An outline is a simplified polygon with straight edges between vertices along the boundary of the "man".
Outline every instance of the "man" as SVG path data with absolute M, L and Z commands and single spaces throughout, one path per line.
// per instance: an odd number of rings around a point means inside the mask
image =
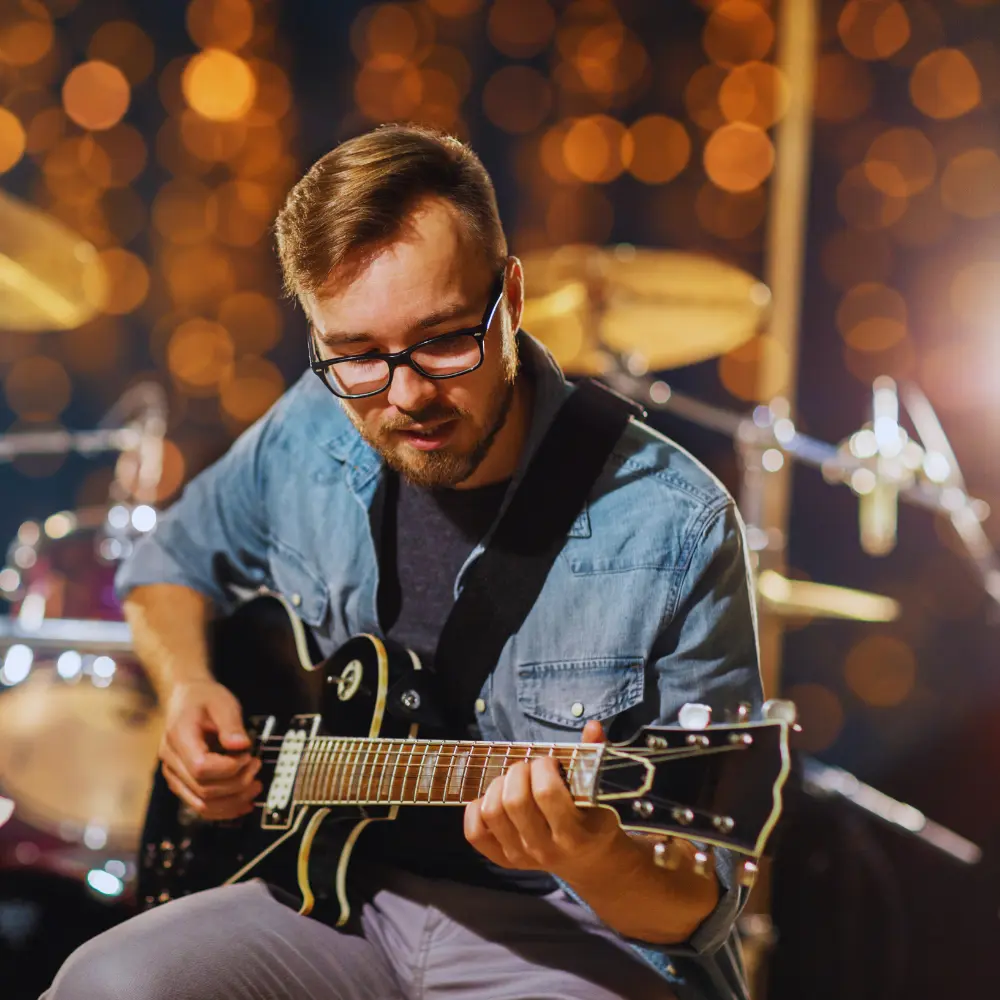
M 233 604 L 228 584 L 281 591 L 330 650 L 358 632 L 386 633 L 431 659 L 445 618 L 569 387 L 545 349 L 519 330 L 524 294 L 521 264 L 507 252 L 490 178 L 469 148 L 429 130 L 393 125 L 348 141 L 320 160 L 290 193 L 276 226 L 286 284 L 307 313 L 312 370 L 217 464 L 197 478 L 125 567 L 118 581 L 137 648 L 167 708 L 161 757 L 166 780 L 179 798 L 209 820 L 243 815 L 261 789 L 236 699 L 211 676 L 204 633 L 210 614 Z M 625 834 L 610 811 L 577 809 L 551 759 L 511 767 L 465 810 L 417 809 L 392 823 L 371 824 L 357 846 L 358 924 L 347 934 L 295 913 L 254 882 L 202 892 L 167 904 L 95 939 L 69 959 L 47 995 L 52 1000 L 103 998 L 460 998 L 727 999 L 745 996 L 732 925 L 742 900 L 729 854 L 717 851 L 714 876 L 695 872 L 692 846 L 674 871 L 655 865 L 651 844 Z M 628 426 L 572 528 L 531 613 L 508 643 L 474 706 L 482 738 L 558 742 L 625 736 L 645 721 L 672 722 L 684 702 L 707 702 L 717 709 L 760 700 L 754 620 L 740 523 L 730 498 L 704 469 L 662 436 L 635 421 Z M 229 753 L 211 751 L 214 736 Z

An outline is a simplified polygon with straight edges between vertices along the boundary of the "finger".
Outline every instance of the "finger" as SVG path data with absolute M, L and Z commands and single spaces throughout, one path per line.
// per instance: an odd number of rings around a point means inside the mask
M 584 830 L 582 812 L 575 803 L 556 762 L 549 757 L 531 761 L 530 776 L 532 799 L 545 824 L 550 836 L 561 849 L 570 849 L 576 846 Z
M 234 698 L 225 697 L 223 690 L 218 688 L 219 696 L 205 703 L 205 709 L 224 749 L 234 751 L 249 749 L 251 742 L 245 730 L 239 705 Z
M 556 762 L 549 758 L 533 762 L 522 762 L 509 769 L 504 777 L 502 800 L 504 812 L 516 829 L 527 853 L 540 861 L 551 855 L 552 843 L 552 832 L 533 795 L 531 774 L 534 763 L 552 768 L 558 774 Z
M 175 795 L 188 805 L 202 818 L 215 821 L 240 818 L 254 809 L 253 802 L 260 789 L 259 782 L 253 790 L 254 794 L 235 796 L 204 801 L 192 791 L 166 763 L 162 769 L 168 785 Z
M 517 867 L 534 865 L 534 860 L 529 855 L 519 832 L 507 813 L 503 803 L 503 792 L 506 776 L 501 776 L 493 780 L 482 798 L 479 812 L 483 822 L 490 835 L 494 838 L 505 856 L 507 865 Z
M 190 771 L 183 759 L 166 743 L 161 749 L 161 758 L 196 795 L 204 801 L 242 794 L 250 788 L 262 765 L 260 759 L 251 757 L 238 773 L 231 778 L 217 779 L 200 779 Z
M 162 772 L 169 788 L 180 800 L 191 808 L 198 816 L 202 815 L 205 809 L 205 802 L 189 789 L 186 784 L 172 769 L 168 764 L 164 762 Z
M 607 736 L 600 721 L 596 720 L 589 720 L 584 727 L 581 738 L 583 743 L 598 743 L 607 742 Z
M 174 724 L 167 732 L 165 736 L 166 741 L 183 761 L 191 776 L 200 780 L 215 778 L 232 778 L 252 759 L 246 754 L 232 756 L 213 753 L 209 750 L 202 725 L 196 720 L 181 720 Z
M 493 863 L 505 868 L 514 867 L 507 858 L 503 849 L 496 837 L 489 831 L 482 817 L 480 808 L 482 800 L 477 800 L 466 805 L 463 823 L 464 833 L 467 841 L 480 853 Z

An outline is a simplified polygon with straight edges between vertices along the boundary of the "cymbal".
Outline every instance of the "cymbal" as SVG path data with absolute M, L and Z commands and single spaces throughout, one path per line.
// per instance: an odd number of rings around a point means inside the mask
M 523 256 L 526 296 L 523 326 L 542 341 L 566 370 L 575 374 L 600 374 L 614 363 L 608 352 L 637 357 L 648 370 L 672 368 L 719 356 L 750 340 L 758 329 L 771 294 L 760 281 L 740 269 L 705 255 L 621 246 L 606 248 L 587 245 L 570 245 L 552 250 L 534 251 Z
M 0 696 L 0 786 L 17 803 L 18 815 L 36 827 L 58 833 L 63 822 L 82 829 L 91 822 L 103 825 L 112 844 L 132 843 L 139 835 L 150 788 L 161 727 L 160 719 L 137 690 L 122 682 L 100 690 L 84 680 L 73 684 L 55 678 L 52 672 L 37 669 L 24 681 Z
M 30 331 L 76 328 L 94 316 L 99 310 L 105 298 L 106 278 L 97 252 L 92 244 L 51 216 L 0 191 L 0 329 Z
M 814 617 L 843 619 L 870 622 L 889 622 L 897 619 L 901 610 L 898 600 L 858 590 L 808 581 L 789 579 L 772 570 L 764 570 L 757 579 L 757 592 L 771 613 L 791 617 Z

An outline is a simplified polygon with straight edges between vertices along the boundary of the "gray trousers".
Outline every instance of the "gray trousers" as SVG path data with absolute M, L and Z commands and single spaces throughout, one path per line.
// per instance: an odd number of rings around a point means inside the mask
M 357 932 L 341 932 L 301 915 L 275 899 L 262 882 L 254 881 L 193 894 L 133 918 L 88 942 L 69 956 L 43 1000 L 445 1000 L 674 1000 L 669 985 L 597 920 L 560 891 L 540 897 L 473 887 L 396 872 L 382 874 L 359 907 Z

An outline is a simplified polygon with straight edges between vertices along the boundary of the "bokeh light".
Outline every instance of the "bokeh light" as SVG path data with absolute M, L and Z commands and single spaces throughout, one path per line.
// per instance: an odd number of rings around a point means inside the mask
M 105 23 L 95 32 L 87 48 L 88 59 L 102 61 L 113 65 L 120 69 L 130 84 L 134 86 L 146 80 L 154 69 L 155 51 L 151 39 L 138 25 L 128 21 L 118 20 Z
M 550 245 L 581 243 L 605 244 L 610 237 L 614 220 L 613 206 L 601 189 L 587 186 L 557 190 L 549 199 L 545 212 L 545 229 Z
M 163 249 L 160 263 L 169 293 L 177 306 L 195 311 L 214 308 L 220 300 L 235 291 L 236 278 L 231 259 L 222 249 L 206 243 L 189 246 L 169 246 Z
M 225 183 L 214 191 L 211 209 L 216 234 L 220 240 L 230 246 L 245 247 L 252 246 L 265 237 L 270 228 L 275 211 L 274 197 L 264 185 L 249 180 L 233 180 Z
M 871 103 L 874 87 L 871 74 L 866 64 L 842 53 L 827 53 L 818 58 L 814 95 L 814 114 L 818 119 L 833 122 L 844 122 L 856 118 L 865 112 Z
M 995 150 L 987 148 L 975 148 L 955 156 L 946 166 L 941 178 L 941 200 L 946 207 L 959 215 L 973 219 L 983 219 L 1000 212 L 1000 157 Z
M 912 128 L 894 128 L 883 133 L 875 139 L 869 148 L 864 163 L 865 175 L 873 186 L 888 195 L 899 198 L 906 198 L 923 190 L 933 183 L 937 167 L 935 150 L 929 139 L 920 130 Z
M 6 108 L 0 107 L 0 173 L 6 172 L 19 162 L 25 152 L 27 137 L 19 118 Z
M 707 55 L 717 64 L 728 67 L 763 59 L 769 52 L 774 41 L 775 31 L 774 24 L 767 12 L 761 5 L 750 0 L 724 0 L 711 11 L 703 32 L 703 46 Z
M 248 425 L 262 415 L 279 398 L 285 387 L 283 376 L 274 364 L 264 359 L 251 357 L 238 360 L 224 379 L 220 388 L 220 403 L 223 413 L 239 426 Z
M 837 694 L 825 686 L 814 683 L 800 683 L 789 686 L 783 696 L 795 703 L 801 731 L 793 735 L 793 743 L 796 748 L 806 752 L 814 753 L 829 749 L 834 743 L 842 730 L 844 722 L 844 710 L 840 699 Z
M 45 153 L 63 137 L 65 133 L 67 118 L 61 107 L 51 107 L 40 110 L 27 122 L 26 133 L 26 150 L 29 155 L 34 156 Z
M 886 233 L 844 229 L 832 234 L 824 244 L 821 253 L 821 264 L 825 278 L 835 287 L 846 290 L 867 281 L 884 282 L 890 275 L 893 263 L 893 248 Z
M 718 92 L 718 105 L 726 120 L 744 122 L 765 129 L 769 128 L 781 119 L 787 111 L 791 94 L 788 82 L 780 69 L 768 63 L 754 61 L 734 67 L 727 75 Z
M 181 82 L 184 97 L 190 107 L 205 117 L 215 121 L 234 121 L 246 114 L 253 105 L 256 93 L 256 80 L 247 62 L 231 52 L 221 49 L 207 49 L 191 58 L 184 69 Z
M 43 4 L 34 0 L 21 0 L 20 4 L 8 3 L 3 22 L 0 26 L 0 63 L 13 67 L 29 67 L 43 59 L 52 49 L 54 38 L 54 30 L 50 13 Z
M 394 3 L 386 3 L 364 8 L 352 26 L 351 43 L 357 60 L 375 70 L 398 71 L 414 64 L 421 34 L 412 6 Z
M 849 651 L 844 664 L 844 673 L 847 684 L 857 697 L 869 705 L 877 707 L 893 707 L 899 705 L 912 693 L 916 678 L 916 660 L 913 650 L 901 639 L 886 635 L 872 635 L 862 639 Z
M 186 10 L 186 24 L 188 33 L 194 43 L 203 49 L 216 48 L 237 51 L 247 44 L 254 31 L 254 12 L 251 0 L 191 0 Z
M 884 351 L 903 340 L 907 334 L 907 307 L 903 296 L 894 288 L 875 282 L 865 282 L 849 290 L 842 298 L 836 313 L 837 326 L 846 343 L 855 350 L 866 352 Z
M 190 109 L 185 109 L 180 118 L 180 138 L 185 148 L 196 157 L 207 162 L 224 162 L 233 160 L 241 151 L 246 141 L 248 130 L 245 120 L 227 122 L 213 121 Z
M 237 354 L 263 354 L 277 345 L 281 337 L 282 321 L 279 309 L 273 297 L 252 291 L 239 291 L 225 298 L 219 306 L 218 320 L 231 333 Z
M 146 167 L 148 152 L 145 142 L 141 133 L 130 125 L 121 123 L 95 137 L 95 142 L 107 157 L 109 169 L 106 183 L 106 187 L 126 187 L 136 180 Z
M 494 0 L 489 10 L 487 25 L 489 37 L 495 48 L 511 58 L 529 58 L 544 50 L 549 43 L 555 29 L 556 19 L 552 6 L 545 0 Z
M 759 227 L 765 217 L 767 205 L 763 190 L 758 188 L 746 193 L 734 193 L 722 190 L 710 182 L 706 182 L 699 190 L 695 204 L 696 214 L 703 229 L 716 236 L 726 239 L 739 239 L 748 236 Z
M 115 315 L 122 315 L 132 312 L 145 301 L 150 285 L 149 272 L 144 262 L 135 254 L 120 248 L 112 248 L 102 252 L 99 257 L 106 277 L 107 286 L 100 298 L 95 297 L 105 312 Z
M 718 187 L 731 192 L 746 192 L 762 184 L 770 174 L 774 166 L 775 152 L 769 136 L 761 129 L 742 122 L 732 122 L 716 130 L 706 144 L 704 152 L 704 164 L 707 175 Z
M 557 123 L 549 128 L 542 137 L 539 149 L 539 154 L 542 166 L 548 176 L 557 182 L 566 184 L 573 183 L 576 179 L 567 166 L 563 154 L 564 141 L 573 123 L 570 119 Z
M 211 395 L 215 393 L 221 380 L 230 376 L 234 359 L 234 346 L 229 333 L 221 324 L 202 318 L 193 318 L 178 325 L 171 335 L 167 347 L 167 363 L 171 374 L 184 390 L 196 395 Z
M 869 178 L 864 165 L 859 165 L 846 172 L 837 186 L 836 199 L 839 212 L 847 222 L 858 229 L 873 230 L 887 227 L 901 219 L 907 207 L 907 199 L 888 195 L 873 184 Z
M 913 248 L 926 248 L 943 239 L 950 233 L 954 225 L 954 216 L 943 204 L 939 185 L 932 185 L 908 200 L 906 210 L 902 217 L 891 225 L 888 230 L 893 240 L 901 246 Z
M 127 79 L 119 68 L 101 60 L 91 60 L 74 68 L 67 76 L 62 89 L 63 104 L 67 115 L 81 127 L 91 130 L 109 129 L 120 121 L 128 109 L 130 98 L 130 87 Z
M 254 105 L 247 117 L 253 124 L 268 124 L 282 120 L 292 108 L 293 98 L 290 82 L 287 75 L 281 67 L 274 63 L 263 59 L 249 59 L 249 64 L 256 79 L 256 93 Z
M 483 108 L 488 118 L 497 126 L 507 132 L 515 134 L 529 133 L 540 127 L 551 111 L 553 100 L 551 84 L 543 74 L 533 68 L 525 66 L 507 66 L 494 73 L 485 84 L 483 91 Z
M 678 121 L 667 116 L 654 114 L 642 117 L 631 125 L 623 141 L 622 154 L 623 164 L 634 177 L 647 184 L 663 184 L 675 178 L 687 166 L 691 153 L 691 141 L 683 125 Z
M 37 355 L 20 359 L 13 364 L 3 382 L 4 393 L 8 407 L 23 420 L 35 422 L 53 420 L 66 408 L 71 398 L 72 388 L 69 376 L 61 363 L 49 357 Z
M 880 376 L 888 376 L 898 380 L 904 380 L 913 376 L 917 366 L 916 352 L 912 339 L 907 336 L 884 350 L 857 350 L 845 344 L 843 352 L 844 363 L 847 370 L 856 380 L 870 390 L 872 382 Z
M 151 217 L 154 226 L 159 233 L 173 243 L 188 245 L 203 242 L 213 234 L 217 219 L 217 206 L 208 187 L 196 179 L 180 177 L 167 183 L 159 190 L 152 204 Z
M 850 0 L 844 6 L 838 18 L 837 29 L 842 43 L 847 51 L 857 58 L 871 61 L 888 58 L 904 47 L 910 36 L 910 22 L 903 4 L 885 0 Z
M 720 380 L 730 394 L 743 401 L 767 401 L 780 394 L 787 386 L 790 375 L 790 361 L 786 348 L 773 337 L 761 333 L 721 358 L 718 365 Z
M 483 0 L 426 0 L 427 6 L 438 15 L 448 18 L 463 18 L 477 11 L 482 5 Z
M 377 122 L 410 118 L 419 106 L 423 95 L 423 79 L 418 68 L 409 64 L 401 69 L 384 70 L 367 63 L 359 72 L 355 81 L 354 96 L 359 109 L 372 121 Z
M 965 322 L 995 330 L 1000 320 L 1000 260 L 981 260 L 967 264 L 958 270 L 950 284 L 950 303 L 953 313 Z
M 717 129 L 726 123 L 726 119 L 722 112 L 719 102 L 720 91 L 728 76 L 727 71 L 713 64 L 699 68 L 691 77 L 684 89 L 683 98 L 688 115 L 698 125 L 707 131 Z
M 915 106 L 928 117 L 939 119 L 952 119 L 968 113 L 981 102 L 981 84 L 977 73 L 968 57 L 958 49 L 942 49 L 931 53 L 919 61 L 913 70 L 910 79 L 910 95 Z
M 124 355 L 126 337 L 121 322 L 115 317 L 103 315 L 74 330 L 64 331 L 59 334 L 59 358 L 73 373 L 81 376 L 101 379 L 107 377 L 109 370 L 115 366 Z
M 626 130 L 622 123 L 606 115 L 593 115 L 573 121 L 563 140 L 563 157 L 568 170 L 578 179 L 591 183 L 607 183 L 619 176 L 624 168 L 622 161 L 622 145 Z

